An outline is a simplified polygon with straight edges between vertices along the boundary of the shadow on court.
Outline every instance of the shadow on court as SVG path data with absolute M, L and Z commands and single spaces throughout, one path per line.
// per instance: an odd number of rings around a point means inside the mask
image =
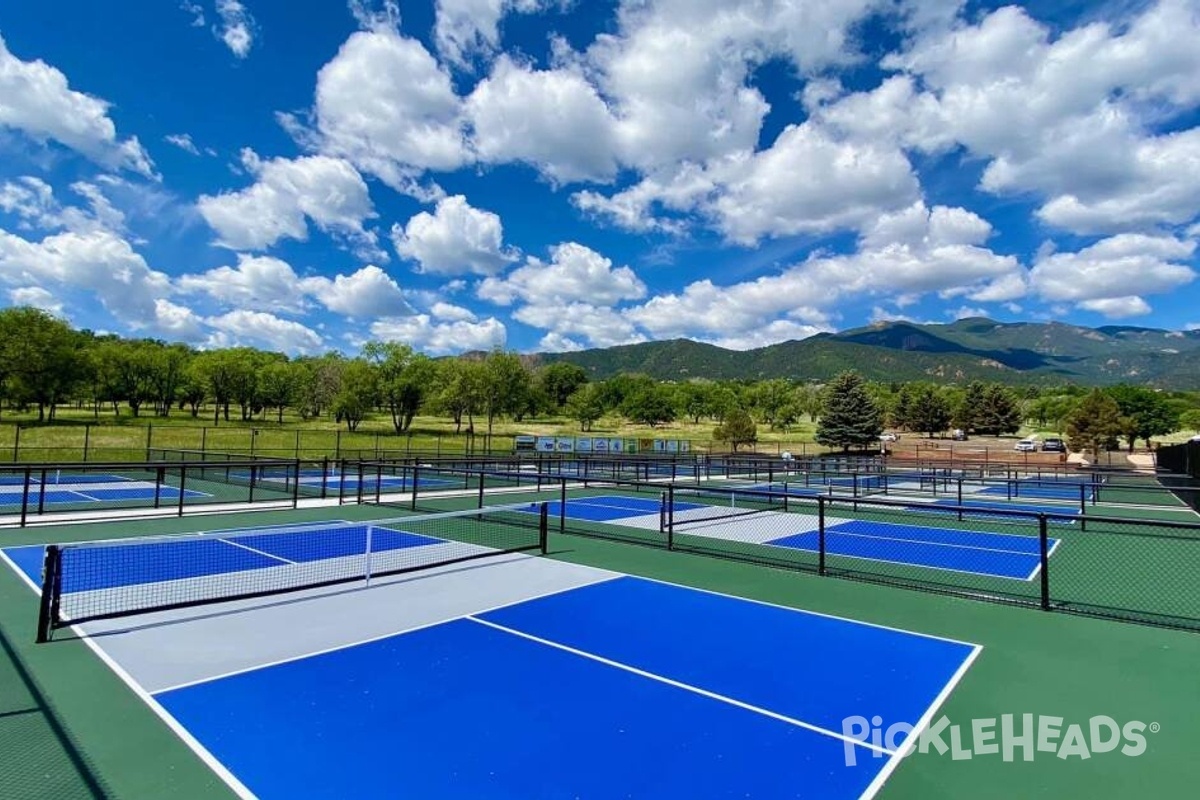
M 88 765 L 10 641 L 4 629 L 0 626 L 0 774 L 9 797 L 49 797 L 65 800 L 72 798 L 107 798 L 112 797 Z

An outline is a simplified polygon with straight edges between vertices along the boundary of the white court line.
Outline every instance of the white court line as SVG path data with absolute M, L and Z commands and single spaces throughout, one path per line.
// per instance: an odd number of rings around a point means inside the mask
M 298 562 L 231 540 L 222 538 L 216 538 L 215 541 L 243 549 L 256 554 L 288 564 L 294 565 L 300 562 Z
M 951 572 L 976 576 L 1009 580 L 1026 581 L 1031 579 L 988 572 L 983 572 L 940 566 L 933 566 L 907 561 L 899 561 L 871 556 L 855 555 L 831 552 L 827 549 L 827 554 L 836 557 L 854 559 L 892 565 Z M 819 553 L 818 549 L 814 548 L 798 547 L 767 542 L 766 546 L 778 547 L 782 549 L 795 550 L 810 553 Z M 1034 554 L 1009 553 L 1007 554 L 1033 557 Z M 805 533 L 814 533 L 812 530 Z
M 981 645 L 975 645 L 972 651 L 947 683 L 903 742 L 891 756 L 888 761 L 860 796 L 859 800 L 871 800 L 879 791 L 897 767 L 910 747 L 915 747 L 921 735 L 930 724 L 934 716 L 965 675 L 983 649 Z
M 1040 552 L 1034 552 L 996 548 L 919 539 L 908 539 L 900 537 L 874 535 L 869 533 L 859 533 L 837 530 L 838 525 L 827 526 L 827 534 L 832 534 L 862 538 L 946 547 L 959 549 L 1022 555 L 1038 555 Z M 923 528 L 923 530 L 939 530 L 952 531 L 974 535 L 991 535 L 986 532 L 972 531 L 964 531 L 960 529 Z M 891 525 L 891 523 L 869 523 L 882 526 Z M 858 520 L 849 520 L 853 523 L 858 523 Z M 1031 536 L 1021 538 L 1034 539 Z M 894 527 L 906 527 L 900 525 Z
M 727 593 L 626 572 L 626 576 L 664 585 L 778 609 L 798 614 L 827 619 L 939 641 L 970 647 L 982 647 L 974 643 L 910 630 L 822 612 L 818 612 Z
M 156 690 L 153 694 L 157 695 L 277 666 L 352 648 L 469 618 L 472 614 L 483 614 L 528 602 L 613 580 L 624 576 L 619 573 L 610 573 L 606 570 L 595 569 L 599 573 L 609 573 L 610 577 L 585 584 L 556 589 L 532 596 L 467 613 L 435 620 L 428 622 L 353 641 L 226 672 L 182 683 Z
M 560 643 L 469 615 L 466 619 L 484 626 L 575 655 L 646 678 L 746 710 L 814 732 L 891 756 L 896 752 L 840 733 L 717 693 L 678 681 Z
M 1040 552 L 1037 564 L 1034 569 L 1026 579 L 1028 581 L 1034 580 L 1039 574 L 1041 570 L 1041 566 Z M 1063 539 L 1054 539 L 1054 543 L 1052 544 L 1047 552 L 1047 561 L 1051 558 Z

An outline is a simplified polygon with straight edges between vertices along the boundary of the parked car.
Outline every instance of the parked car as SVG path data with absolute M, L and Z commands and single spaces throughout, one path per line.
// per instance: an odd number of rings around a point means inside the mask
M 880 437 L 880 441 L 885 442 L 893 442 L 898 441 L 899 435 L 895 433 L 891 432 L 883 432 Z
M 1042 452 L 1066 452 L 1067 450 L 1065 443 L 1061 438 L 1051 437 L 1043 441 L 1041 448 Z
M 1019 440 L 1014 447 L 1015 451 L 1028 453 L 1037 451 L 1037 444 L 1035 440 L 1031 438 Z
M 965 431 L 961 429 L 954 429 L 952 432 L 952 439 L 956 441 L 965 441 L 969 439 Z

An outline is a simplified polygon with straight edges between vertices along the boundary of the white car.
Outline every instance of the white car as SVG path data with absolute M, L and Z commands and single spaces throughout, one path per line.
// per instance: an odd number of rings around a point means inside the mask
M 1029 438 L 1031 439 L 1023 439 L 1017 442 L 1013 449 L 1019 452 L 1037 452 L 1037 444 L 1036 440 Z
M 880 441 L 885 442 L 894 442 L 899 439 L 899 435 L 895 433 L 886 432 L 881 434 Z

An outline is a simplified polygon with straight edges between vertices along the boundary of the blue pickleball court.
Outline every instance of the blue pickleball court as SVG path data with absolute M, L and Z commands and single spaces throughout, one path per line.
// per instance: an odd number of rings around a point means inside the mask
M 157 497 L 161 503 L 179 502 L 180 491 L 177 487 L 163 484 L 156 487 L 154 481 L 138 480 L 115 474 L 71 474 L 49 473 L 44 484 L 40 482 L 40 475 L 36 473 L 31 476 L 28 492 L 24 489 L 24 476 L 0 476 L 0 509 L 17 510 L 24 504 L 26 508 L 35 509 L 42 506 L 89 505 L 130 502 L 153 501 Z M 185 488 L 183 498 L 210 497 L 207 493 Z
M 899 759 L 897 750 L 856 741 L 842 730 L 848 719 L 874 716 L 915 726 L 942 701 L 977 653 L 975 646 L 780 608 L 624 576 L 319 654 L 158 692 L 153 698 L 255 795 L 262 798 L 327 797 L 515 798 L 560 797 L 616 798 L 783 797 L 859 798 L 872 795 Z
M 619 522 L 648 517 L 657 518 L 664 506 L 661 497 L 639 497 L 619 495 L 596 496 L 569 498 L 564 508 L 560 501 L 547 502 L 549 516 L 555 517 L 565 513 L 566 518 L 584 521 L 599 522 Z M 677 500 L 674 505 L 676 512 L 706 508 L 701 504 L 682 502 Z M 541 504 L 531 504 L 531 509 L 538 509 Z
M 828 554 L 910 566 L 916 566 L 993 577 L 1032 580 L 1038 575 L 1041 564 L 1039 537 L 854 520 L 831 523 L 827 528 L 825 546 Z M 771 545 L 818 552 L 818 531 L 807 531 L 770 541 Z M 1047 555 L 1053 555 L 1059 544 L 1057 539 L 1049 538 Z
M 691 800 L 698 797 L 871 798 L 899 765 L 905 741 L 871 742 L 854 720 L 877 718 L 921 730 L 980 652 L 976 645 L 766 604 L 524 554 L 510 554 L 483 561 L 379 578 L 373 583 L 307 590 L 293 599 L 259 598 L 193 608 L 169 608 L 114 620 L 97 619 L 76 626 L 135 689 L 239 795 L 262 798 L 329 797 L 509 798 L 618 797 Z M 204 535 L 95 544 L 85 549 L 87 580 L 74 579 L 69 549 L 62 556 L 63 603 L 168 590 L 181 597 L 227 577 L 252 582 L 295 568 L 336 575 L 345 561 L 361 561 L 369 525 L 331 520 L 282 528 L 214 531 Z M 395 522 L 369 526 L 372 550 L 411 552 L 446 546 L 445 541 L 407 532 Z M 34 589 L 39 583 L 42 547 L 8 547 L 1 555 Z

